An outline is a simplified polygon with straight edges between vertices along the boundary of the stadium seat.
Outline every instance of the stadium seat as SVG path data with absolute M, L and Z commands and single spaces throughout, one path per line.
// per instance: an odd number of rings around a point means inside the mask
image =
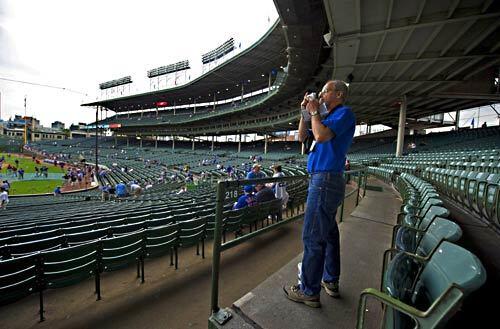
M 147 258 L 154 257 L 162 256 L 166 253 L 170 253 L 170 265 L 174 265 L 174 260 L 173 258 L 175 254 L 175 269 L 179 268 L 178 267 L 178 255 L 177 248 L 179 240 L 179 224 L 175 223 L 146 229 L 145 234 L 145 254 Z
M 364 314 L 368 297 L 375 298 L 384 305 L 384 328 L 412 328 L 416 326 L 420 328 L 434 328 L 442 324 L 458 311 L 461 302 L 467 295 L 481 287 L 486 280 L 486 272 L 478 258 L 467 250 L 450 242 L 443 241 L 428 260 L 402 252 L 396 254 L 383 275 L 383 290 L 379 291 L 372 288 L 366 289 L 362 292 L 359 303 L 357 328 L 364 328 Z
M 40 291 L 40 318 L 42 322 L 44 318 L 43 313 L 43 290 L 65 287 L 84 280 L 93 276 L 95 277 L 95 292 L 99 301 L 100 297 L 100 283 L 98 257 L 98 241 L 77 245 L 75 246 L 41 253 L 41 269 L 42 275 Z

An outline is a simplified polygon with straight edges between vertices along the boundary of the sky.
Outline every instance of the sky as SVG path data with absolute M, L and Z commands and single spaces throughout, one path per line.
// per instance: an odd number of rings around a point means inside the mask
M 84 102 L 94 100 L 100 95 L 99 83 L 131 75 L 134 82 L 131 87 L 132 92 L 147 91 L 150 86 L 146 74 L 147 70 L 188 59 L 191 65 L 191 79 L 201 73 L 201 55 L 215 48 L 232 37 L 244 49 L 259 39 L 278 18 L 273 0 L 221 0 L 213 1 L 191 0 L 175 1 L 131 0 L 0 0 L 0 78 L 1 118 L 5 120 L 17 114 L 24 114 L 24 97 L 26 101 L 27 115 L 37 117 L 45 127 L 58 120 L 68 124 L 79 122 L 92 122 L 96 112 L 92 109 L 79 106 Z M 49 86 L 45 87 L 7 81 L 1 78 L 29 82 Z

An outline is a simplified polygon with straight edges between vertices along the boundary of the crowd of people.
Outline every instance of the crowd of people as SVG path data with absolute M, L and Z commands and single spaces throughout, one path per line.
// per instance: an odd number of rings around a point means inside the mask
M 287 205 L 289 196 L 286 190 L 286 184 L 282 182 L 276 182 L 274 183 L 264 184 L 258 183 L 254 185 L 245 185 L 243 189 L 243 194 L 239 196 L 233 206 L 233 210 L 236 210 L 257 205 L 259 204 L 277 199 L 280 199 L 283 207 Z M 261 170 L 261 164 L 255 163 L 247 174 L 246 179 L 261 179 L 267 177 Z M 280 165 L 276 165 L 271 168 L 274 170 L 273 178 L 285 176 Z

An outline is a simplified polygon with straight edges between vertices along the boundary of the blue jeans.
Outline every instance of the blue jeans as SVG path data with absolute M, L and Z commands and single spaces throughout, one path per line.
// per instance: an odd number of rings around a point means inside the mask
M 303 238 L 304 250 L 301 273 L 301 289 L 305 294 L 310 296 L 319 294 L 321 289 L 320 283 L 322 279 L 327 282 L 338 281 L 340 274 L 340 245 L 338 225 L 335 219 L 338 206 L 340 205 L 344 197 L 345 189 L 345 181 L 342 173 L 337 173 L 325 172 L 312 174 L 309 185 L 306 209 L 303 230 Z

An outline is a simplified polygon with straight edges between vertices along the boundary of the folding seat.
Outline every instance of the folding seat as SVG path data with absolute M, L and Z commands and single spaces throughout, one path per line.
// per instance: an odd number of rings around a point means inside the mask
M 483 180 L 480 184 L 478 191 L 478 203 L 480 204 L 481 212 L 482 216 L 494 222 L 494 210 L 494 206 L 497 201 L 498 203 L 498 191 L 500 183 L 500 174 L 490 174 L 487 179 L 486 184 Z
M 4 260 L 0 260 L 0 305 L 4 305 L 18 300 L 31 294 L 32 293 L 40 291 L 38 281 L 39 283 L 38 271 L 39 259 L 38 255 L 30 255 Z
M 428 255 L 444 240 L 452 242 L 458 241 L 462 235 L 462 231 L 457 224 L 444 218 L 437 217 L 430 221 L 422 221 L 418 227 L 416 228 L 405 226 L 400 226 L 395 232 L 392 245 L 399 250 L 411 253 L 424 257 Z
M 15 242 L 11 242 L 14 243 L 23 243 L 50 238 L 60 236 L 62 235 L 62 231 L 58 229 L 54 230 L 48 231 L 28 234 L 22 235 L 16 235 L 15 238 Z
M 100 262 L 101 260 L 100 269 L 102 271 L 111 271 L 123 268 L 131 264 L 136 263 L 137 265 L 137 272 L 139 278 L 140 274 L 139 267 L 141 265 L 143 273 L 143 265 L 144 245 L 145 241 L 144 236 L 144 231 L 141 231 L 124 235 L 117 237 L 108 238 L 100 241 L 102 248 Z M 144 276 L 142 276 L 142 281 L 144 281 Z
M 108 228 L 114 226 L 118 226 L 126 224 L 126 218 L 122 218 L 120 219 L 108 220 L 104 219 L 101 221 L 97 223 L 98 228 Z
M 18 257 L 42 251 L 52 250 L 61 248 L 66 246 L 64 236 L 58 236 L 50 238 L 37 240 L 28 242 L 8 245 L 8 252 L 11 257 Z
M 453 199 L 457 200 L 458 198 L 459 191 L 460 177 L 465 174 L 465 172 L 461 170 L 456 170 L 454 173 L 452 178 L 451 195 L 450 195 Z
M 82 281 L 91 277 L 95 277 L 95 292 L 99 301 L 100 297 L 100 283 L 98 257 L 98 242 L 97 241 L 57 250 L 42 252 L 40 256 L 41 258 L 41 279 L 40 304 L 40 320 L 44 321 L 43 296 L 43 289 L 53 289 L 65 287 Z
M 474 179 L 477 175 L 479 173 L 472 171 L 468 171 L 468 170 L 463 172 L 463 174 L 460 178 L 458 200 L 460 203 L 464 203 L 467 197 L 468 183 L 470 179 Z
M 197 250 L 196 254 L 199 255 L 199 247 L 201 242 L 202 250 L 202 258 L 205 258 L 204 249 L 205 245 L 206 233 L 207 219 L 203 217 L 193 219 L 179 222 L 179 247 L 188 247 L 193 245 L 197 245 Z
M 242 209 L 225 211 L 223 214 L 222 225 L 222 236 L 223 242 L 226 242 L 226 233 L 234 232 L 236 237 L 241 230 L 243 225 L 247 226 L 253 224 L 257 220 L 258 216 L 258 206 L 252 207 L 253 212 L 248 212 L 247 209 L 248 207 Z
M 144 222 L 136 222 L 138 223 L 125 224 L 116 226 L 112 226 L 108 228 L 108 232 L 110 236 L 118 236 L 125 235 L 136 232 L 141 231 L 145 229 L 146 223 Z
M 468 180 L 467 189 L 467 197 L 464 201 L 465 206 L 469 208 L 475 210 L 474 205 L 476 204 L 477 200 L 477 196 L 478 186 L 480 181 L 486 181 L 487 176 L 488 178 L 488 173 L 478 173 L 475 178 L 470 179 Z
M 146 229 L 144 233 L 145 239 L 145 258 L 164 256 L 166 253 L 170 253 L 170 265 L 174 265 L 174 254 L 175 256 L 175 269 L 178 269 L 178 254 L 177 250 L 179 237 L 179 224 L 175 223 Z
M 441 217 L 446 218 L 450 215 L 449 211 L 445 208 L 438 205 L 442 205 L 442 201 L 438 199 L 430 199 L 419 214 L 406 214 L 402 216 L 398 215 L 398 224 L 414 227 L 418 227 L 423 220 L 430 221 L 437 217 Z
M 137 215 L 135 214 L 127 216 L 125 222 L 128 224 L 144 222 L 147 220 L 149 220 L 151 216 L 150 213 L 145 214 Z
M 383 328 L 433 328 L 443 326 L 458 310 L 464 298 L 481 287 L 486 282 L 486 272 L 479 259 L 466 249 L 444 240 L 429 258 L 425 259 L 402 252 L 397 253 L 382 276 L 381 285 L 381 291 L 371 288 L 365 289 L 361 294 L 358 308 L 357 323 L 357 328 L 364 328 L 364 314 L 368 297 L 373 298 L 382 303 L 384 312 Z
M 102 229 L 97 229 L 76 233 L 66 234 L 65 237 L 67 244 L 71 246 L 88 243 L 94 241 L 105 238 L 109 236 L 108 228 L 100 228 Z

